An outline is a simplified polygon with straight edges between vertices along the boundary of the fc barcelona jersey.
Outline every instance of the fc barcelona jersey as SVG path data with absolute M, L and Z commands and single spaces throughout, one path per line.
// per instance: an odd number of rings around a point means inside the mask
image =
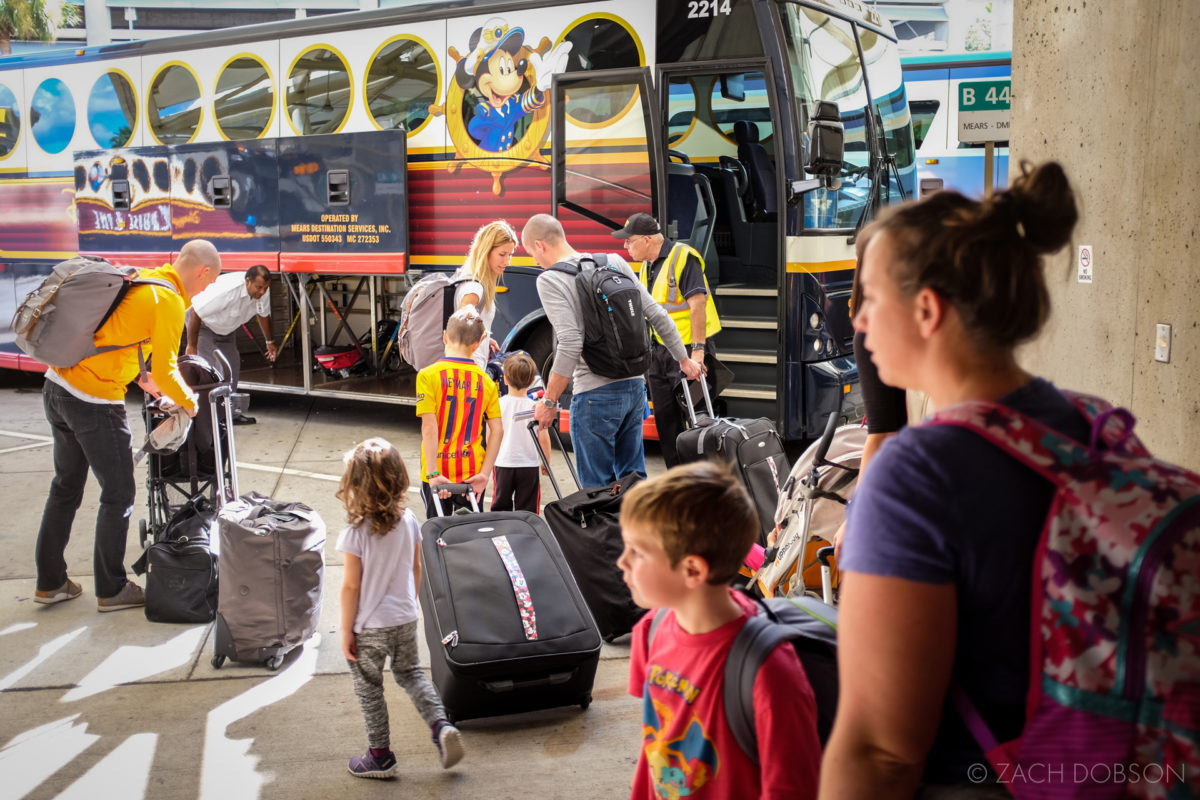
M 421 476 L 437 470 L 452 482 L 460 483 L 479 472 L 485 459 L 481 438 L 485 417 L 500 419 L 499 391 L 495 382 L 469 358 L 446 357 L 419 371 L 417 378 L 417 416 L 433 413 L 437 420 L 439 434 L 437 443 L 436 464 L 426 464 L 427 455 L 422 448 Z

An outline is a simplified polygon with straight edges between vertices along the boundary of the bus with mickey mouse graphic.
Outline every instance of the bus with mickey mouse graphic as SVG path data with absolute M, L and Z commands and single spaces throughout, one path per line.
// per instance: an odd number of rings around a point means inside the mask
M 787 439 L 812 438 L 833 409 L 849 419 L 861 414 L 848 309 L 856 232 L 881 206 L 912 196 L 916 181 L 911 122 L 894 35 L 877 11 L 853 0 L 613 0 L 597 2 L 480 0 L 412 5 L 0 60 L 0 368 L 40 369 L 16 347 L 7 321 L 18 302 L 61 260 L 81 251 L 139 267 L 168 262 L 188 238 L 208 238 L 219 247 L 226 270 L 264 264 L 278 276 L 273 297 L 280 355 L 274 365 L 246 357 L 240 382 L 251 389 L 413 403 L 415 381 L 390 340 L 403 296 L 421 273 L 458 268 L 478 225 L 499 217 L 519 228 L 533 213 L 554 213 L 578 251 L 618 250 L 610 235 L 635 211 L 654 214 L 671 238 L 687 241 L 701 251 L 724 327 L 715 344 L 734 378 L 721 397 L 726 414 L 772 418 Z M 525 349 L 545 368 L 555 341 L 533 286 L 539 269 L 520 251 L 505 274 L 492 333 L 505 350 Z M 314 369 L 317 347 L 353 349 L 345 369 Z M 240 346 L 251 355 L 262 344 L 245 337 Z

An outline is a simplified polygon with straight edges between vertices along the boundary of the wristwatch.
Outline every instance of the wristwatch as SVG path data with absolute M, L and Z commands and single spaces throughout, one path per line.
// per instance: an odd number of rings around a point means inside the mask
M 558 407 L 558 402 L 547 397 L 542 397 L 540 403 L 545 407 L 553 409 Z

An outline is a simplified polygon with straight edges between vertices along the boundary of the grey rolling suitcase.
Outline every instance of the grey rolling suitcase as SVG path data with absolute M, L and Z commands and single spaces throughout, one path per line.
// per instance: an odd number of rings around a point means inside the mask
M 223 506 L 219 514 L 219 566 L 220 576 L 212 666 L 218 669 L 227 660 L 261 663 L 269 669 L 277 669 L 289 651 L 304 643 L 316 630 L 321 607 L 326 529 L 318 513 L 302 503 L 277 501 L 252 492 Z
M 433 680 L 451 721 L 514 713 L 574 704 L 588 708 L 601 648 L 600 634 L 561 551 L 545 522 L 533 513 L 520 511 L 458 514 L 430 519 L 422 527 L 420 602 Z M 466 485 L 437 487 L 462 492 Z

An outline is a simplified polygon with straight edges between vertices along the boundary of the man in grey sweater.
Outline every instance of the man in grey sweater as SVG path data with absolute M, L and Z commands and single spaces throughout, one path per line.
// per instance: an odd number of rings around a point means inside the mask
M 575 451 L 580 480 L 585 487 L 602 486 L 634 471 L 646 476 L 641 423 L 645 416 L 646 390 L 642 375 L 614 380 L 593 374 L 582 357 L 583 335 L 583 314 L 573 275 L 547 269 L 562 261 L 576 266 L 583 255 L 571 247 L 558 220 L 548 214 L 532 216 L 522 231 L 522 245 L 544 271 L 536 280 L 540 300 L 555 331 L 557 350 L 544 398 L 535 408 L 535 416 L 544 429 L 557 421 L 559 397 L 573 378 L 573 391 L 570 407 L 570 433 Z M 643 289 L 643 312 L 687 377 L 694 380 L 702 374 L 701 364 L 689 358 L 679 334 L 668 313 Z M 639 286 L 635 273 L 619 255 L 607 254 L 608 264 L 617 267 Z

